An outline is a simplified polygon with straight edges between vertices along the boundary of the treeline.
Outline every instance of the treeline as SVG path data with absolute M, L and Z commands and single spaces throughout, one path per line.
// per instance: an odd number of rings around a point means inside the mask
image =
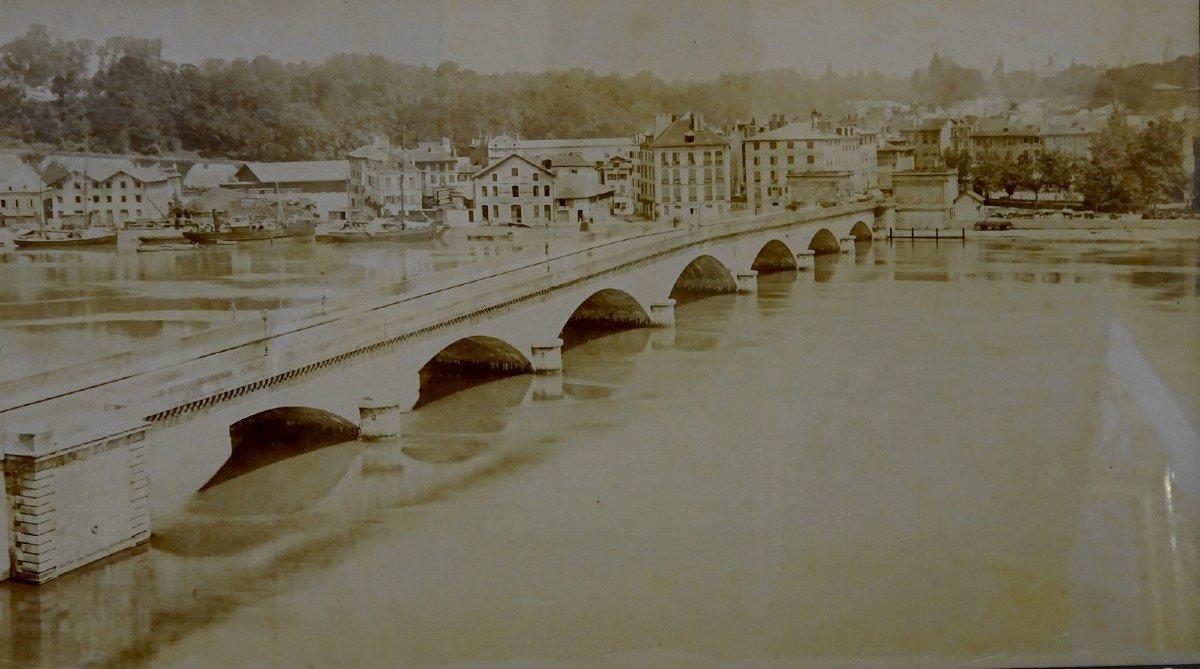
M 1014 158 L 987 151 L 974 155 L 967 151 L 949 151 L 944 158 L 948 167 L 957 168 L 960 182 L 986 198 L 1001 190 L 1011 198 L 1018 190 L 1032 192 L 1036 199 L 1044 192 L 1071 193 L 1081 198 L 1085 209 L 1107 212 L 1139 212 L 1155 208 L 1159 203 L 1182 200 L 1189 181 L 1183 165 L 1184 128 L 1181 124 L 1167 119 L 1155 120 L 1138 133 L 1130 128 L 1124 116 L 1115 113 L 1108 121 L 1104 129 L 1091 143 L 1091 159 L 1073 158 L 1057 151 L 1046 151 L 1037 155 L 1021 154 Z
M 391 137 L 448 136 L 465 145 L 471 137 L 504 131 L 532 138 L 622 136 L 643 131 L 659 112 L 695 109 L 716 123 L 780 112 L 805 117 L 811 107 L 836 116 L 848 111 L 847 101 L 867 99 L 921 102 L 942 106 L 1000 91 L 1017 97 L 1023 87 L 1045 92 L 1046 78 L 1026 81 L 1015 73 L 988 77 L 935 55 L 929 66 L 907 78 L 875 72 L 836 73 L 829 67 L 818 77 L 788 69 L 726 75 L 707 81 L 665 82 L 648 72 L 625 78 L 578 69 L 540 73 L 480 74 L 448 62 L 436 67 L 407 65 L 372 55 L 338 55 L 319 63 L 282 63 L 262 56 L 249 60 L 211 60 L 198 65 L 172 63 L 162 58 L 162 41 L 117 36 L 99 45 L 86 40 L 64 41 L 36 24 L 26 34 L 0 46 L 0 140 L 63 149 L 157 154 L 184 151 L 243 159 L 288 160 L 335 158 L 377 134 Z M 1111 77 L 1095 68 L 1075 67 L 1061 84 L 1067 96 L 1079 104 L 1114 95 L 1133 105 L 1147 78 Z M 1178 68 L 1179 85 L 1194 85 L 1196 58 L 1191 58 L 1191 69 Z

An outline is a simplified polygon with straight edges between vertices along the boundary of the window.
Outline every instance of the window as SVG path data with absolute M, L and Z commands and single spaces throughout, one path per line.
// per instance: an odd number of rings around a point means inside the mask
M 491 178 L 492 181 L 494 182 L 498 180 L 498 174 L 496 173 L 492 173 Z
M 794 164 L 795 160 L 795 156 L 790 154 L 787 158 L 787 162 L 790 166 L 790 164 Z
M 776 142 L 774 141 L 770 141 L 769 144 L 769 148 L 773 150 L 776 149 Z
M 75 203 L 79 204 L 82 202 L 82 198 L 80 196 L 76 196 L 75 199 Z
M 499 210 L 498 205 L 492 205 L 492 215 L 493 219 L 498 219 L 499 217 Z
M 513 167 L 511 170 L 511 176 L 515 177 L 519 176 L 519 172 L 517 167 Z
M 794 147 L 794 142 L 792 141 L 788 141 L 787 144 L 787 148 L 789 149 L 793 149 Z
M 127 187 L 125 179 L 120 182 L 120 188 L 124 189 Z
M 535 172 L 532 176 L 532 180 L 536 183 L 539 179 L 539 174 Z M 536 214 L 535 212 L 535 216 L 536 218 Z
M 546 198 L 550 196 L 550 185 L 546 185 L 542 187 L 544 190 L 543 194 Z
M 142 195 L 136 195 L 135 197 L 135 201 L 139 203 L 143 202 L 142 201 Z
M 511 188 L 513 198 L 514 197 L 519 197 L 519 186 L 515 185 L 514 184 Z
M 814 156 L 810 155 L 809 154 L 806 158 L 806 162 L 809 166 L 810 165 L 814 164 L 815 161 Z
M 122 203 L 126 203 L 127 201 L 127 196 L 123 195 L 120 196 L 120 200 Z
M 770 165 L 775 165 L 777 161 L 776 157 L 775 156 L 771 156 L 769 160 Z
M 806 148 L 810 150 L 814 148 L 814 142 L 810 140 L 806 142 Z

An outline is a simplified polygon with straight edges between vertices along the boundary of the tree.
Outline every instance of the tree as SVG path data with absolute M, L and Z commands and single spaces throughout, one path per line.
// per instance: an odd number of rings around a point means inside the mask
M 985 151 L 979 155 L 975 163 L 973 190 L 988 199 L 992 192 L 1001 188 L 1003 173 L 1003 162 L 999 156 L 991 151 Z
M 1132 169 L 1138 178 L 1140 200 L 1154 209 L 1167 198 L 1176 199 L 1181 197 L 1188 183 L 1183 163 L 1182 151 L 1185 134 L 1182 125 L 1167 119 L 1160 119 L 1150 123 L 1146 129 L 1137 136 L 1129 158 Z

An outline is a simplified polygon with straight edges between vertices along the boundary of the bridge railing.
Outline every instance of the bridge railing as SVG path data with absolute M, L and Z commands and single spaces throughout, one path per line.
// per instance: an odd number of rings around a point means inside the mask
M 869 208 L 873 203 L 853 203 L 812 211 L 786 211 L 756 216 L 744 211 L 702 226 L 650 227 L 632 231 L 623 229 L 545 242 L 542 246 L 496 258 L 496 262 L 470 264 L 366 290 L 351 297 L 282 309 L 233 324 L 182 337 L 149 344 L 134 351 L 121 353 L 20 379 L 0 383 L 0 413 L 97 388 L 165 368 L 208 358 L 229 351 L 374 311 L 473 284 L 481 288 L 471 296 L 482 299 L 492 292 L 492 287 L 505 283 L 500 277 L 544 266 L 546 273 L 539 276 L 555 282 L 568 274 L 629 259 L 631 253 L 649 254 L 762 228 L 832 218 Z

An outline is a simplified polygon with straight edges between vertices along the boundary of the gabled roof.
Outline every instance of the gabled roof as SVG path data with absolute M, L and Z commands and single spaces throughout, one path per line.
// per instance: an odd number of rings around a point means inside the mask
M 169 174 L 158 167 L 139 167 L 132 160 L 121 158 L 109 158 L 70 156 L 48 156 L 43 162 L 41 167 L 44 173 L 56 162 L 67 169 L 47 179 L 46 183 L 55 183 L 70 174 L 85 174 L 94 181 L 105 181 L 119 173 L 123 173 L 143 183 L 152 183 L 166 181 L 175 174 Z
M 628 137 L 618 137 L 614 138 L 586 138 L 564 139 L 519 140 L 519 144 L 522 148 L 543 150 L 547 149 L 562 148 L 591 147 L 622 146 L 634 146 L 634 141 Z
M 545 174 L 549 175 L 553 177 L 554 173 L 537 164 L 519 153 L 512 153 L 499 158 L 483 168 L 475 175 L 477 179 L 496 169 L 506 162 L 513 160 L 518 160 L 528 164 Z
M 562 199 L 587 199 L 610 193 L 614 190 L 611 187 L 601 184 L 597 173 L 581 174 L 565 173 L 556 177 L 555 186 L 556 197 Z
M 381 146 L 370 144 L 358 148 L 346 154 L 350 158 L 361 158 L 381 162 L 388 160 L 389 156 L 389 152 Z
M 702 123 L 699 130 L 694 129 L 694 116 L 689 113 L 675 121 L 655 137 L 649 141 L 649 145 L 654 148 L 684 146 L 728 145 L 728 141 L 718 133 L 710 129 Z M 689 134 L 693 137 L 692 141 L 686 141 Z
M 968 198 L 977 202 L 981 204 L 985 202 L 985 198 L 977 193 L 973 191 L 966 191 L 959 196 L 955 201 L 956 202 L 964 198 Z
M 260 183 L 281 183 L 343 181 L 348 178 L 348 162 L 344 160 L 333 160 L 329 161 L 265 162 L 248 162 L 243 165 Z

